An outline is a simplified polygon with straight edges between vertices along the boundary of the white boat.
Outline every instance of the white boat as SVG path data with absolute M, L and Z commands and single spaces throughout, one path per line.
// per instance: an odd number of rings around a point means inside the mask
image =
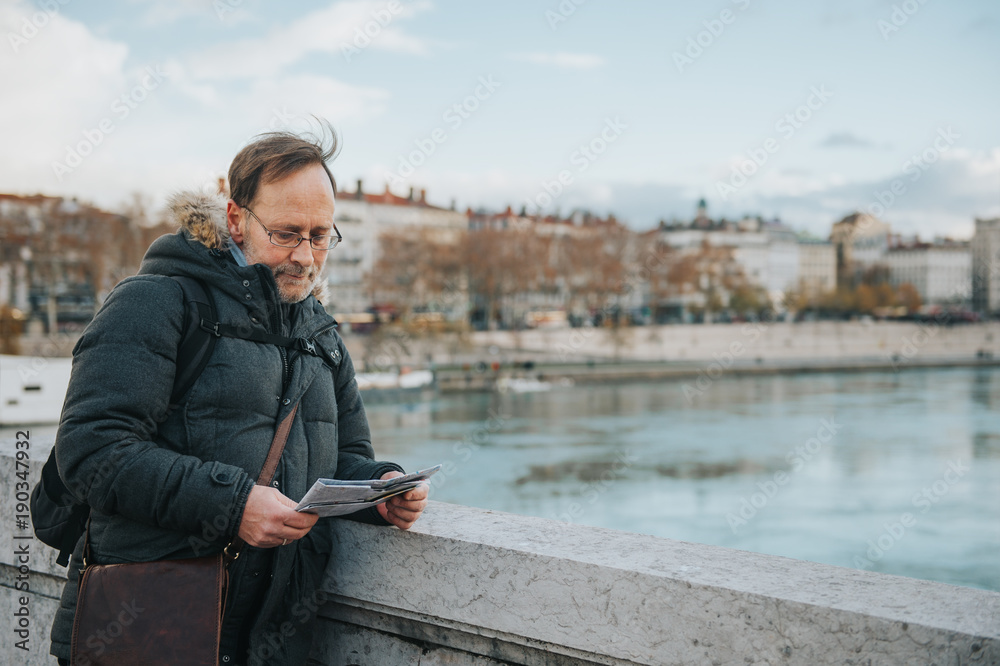
M 72 362 L 72 358 L 52 358 L 25 356 L 0 355 L 0 425 L 17 425 L 58 423 L 69 381 Z
M 496 383 L 496 388 L 498 392 L 505 393 L 509 392 L 516 393 L 542 392 L 551 390 L 553 385 L 549 382 L 540 380 L 536 378 L 510 377 L 502 377 Z
M 356 373 L 356 379 L 359 389 L 363 391 L 374 389 L 418 389 L 431 386 L 434 380 L 433 373 L 428 370 L 416 370 L 397 374 L 392 372 L 372 373 Z
M 0 355 L 0 426 L 58 423 L 69 381 L 72 362 L 72 358 L 53 358 Z M 431 386 L 434 380 L 433 373 L 427 369 L 401 373 L 358 373 L 357 378 L 359 389 L 419 389 Z

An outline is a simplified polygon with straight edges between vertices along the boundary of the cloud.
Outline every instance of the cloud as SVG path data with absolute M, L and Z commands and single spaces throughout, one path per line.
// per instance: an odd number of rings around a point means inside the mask
M 849 132 L 840 132 L 831 134 L 819 144 L 820 147 L 829 148 L 860 148 L 869 149 L 878 147 L 875 143 Z
M 57 184 L 50 165 L 52 161 L 61 158 L 66 144 L 81 140 L 83 131 L 95 128 L 102 118 L 111 115 L 111 104 L 135 81 L 125 67 L 129 48 L 124 44 L 100 38 L 91 33 L 86 26 L 58 12 L 50 13 L 43 25 L 39 18 L 44 13 L 26 1 L 0 6 L 0 35 L 29 36 L 15 47 L 7 42 L 2 47 L 12 49 L 0 58 L 0 80 L 4 81 L 5 101 L 0 106 L 0 142 L 8 159 L 0 160 L 0 179 L 6 188 L 40 190 L 40 183 Z
M 129 0 L 130 4 L 144 6 L 144 13 L 140 20 L 143 25 L 160 27 L 172 24 L 184 19 L 199 18 L 207 18 L 223 20 L 228 22 L 241 21 L 246 21 L 250 19 L 245 0 L 174 0 L 165 3 L 160 0 Z
M 856 210 L 874 212 L 904 235 L 917 233 L 927 238 L 945 233 L 958 237 L 971 236 L 974 217 L 1000 217 L 1000 148 L 976 151 L 953 148 L 917 176 L 913 169 L 863 181 L 849 181 L 835 174 L 808 177 L 795 188 L 794 182 L 771 181 L 731 201 L 726 208 L 730 214 L 749 211 L 780 215 L 789 224 L 819 233 L 828 233 L 832 222 Z M 894 182 L 897 190 L 898 194 L 893 193 Z
M 351 118 L 362 118 L 383 113 L 389 93 L 383 90 L 344 83 L 331 78 L 317 75 L 303 74 L 255 81 L 240 102 L 248 108 L 273 109 L 277 120 L 283 122 L 282 115 L 293 114 L 314 114 L 340 121 Z
M 660 219 L 692 220 L 699 197 L 708 199 L 710 217 L 736 219 L 746 214 L 778 217 L 795 228 L 826 238 L 833 223 L 855 210 L 866 210 L 899 179 L 907 190 L 893 201 L 880 216 L 902 234 L 918 234 L 929 239 L 936 235 L 971 236 L 975 217 L 988 218 L 1000 216 L 1000 148 L 976 152 L 951 149 L 914 181 L 911 172 L 890 174 L 881 178 L 853 181 L 838 173 L 822 173 L 811 170 L 782 170 L 763 174 L 757 183 L 726 202 L 719 201 L 712 180 L 700 188 L 669 182 L 630 183 L 626 182 L 596 183 L 578 181 L 560 195 L 550 208 L 566 213 L 578 207 L 602 214 L 612 213 L 636 230 L 652 229 Z M 530 194 L 537 193 L 538 183 L 522 176 L 496 171 L 485 173 L 437 173 L 425 172 L 416 187 L 428 187 L 436 202 L 458 198 L 460 206 L 483 206 L 499 210 L 509 204 L 517 211 Z M 372 187 L 381 187 L 380 171 L 367 174 Z
M 599 67 L 605 64 L 605 59 L 601 56 L 590 54 L 586 54 L 559 52 L 553 53 L 534 52 L 530 53 L 517 53 L 508 55 L 509 59 L 544 65 L 549 65 L 569 69 L 591 69 Z
M 276 76 L 308 55 L 315 53 L 334 55 L 343 59 L 342 48 L 347 47 L 360 51 L 368 48 L 424 56 L 429 50 L 429 44 L 420 38 L 406 34 L 397 23 L 431 7 L 427 2 L 404 4 L 394 14 L 388 7 L 401 5 L 381 1 L 361 0 L 353 2 L 339 2 L 304 15 L 287 25 L 274 28 L 262 36 L 224 43 L 191 55 L 186 61 L 187 68 L 201 80 L 251 79 Z

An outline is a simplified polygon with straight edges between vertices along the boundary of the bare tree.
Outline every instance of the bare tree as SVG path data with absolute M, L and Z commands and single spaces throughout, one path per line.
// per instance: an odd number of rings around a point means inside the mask
M 406 227 L 385 232 L 379 236 L 379 253 L 372 270 L 364 279 L 374 302 L 393 307 L 404 321 L 408 321 L 415 311 L 446 311 L 459 300 L 464 301 L 464 275 L 465 267 L 462 254 L 464 245 L 462 239 L 446 238 L 425 227 Z

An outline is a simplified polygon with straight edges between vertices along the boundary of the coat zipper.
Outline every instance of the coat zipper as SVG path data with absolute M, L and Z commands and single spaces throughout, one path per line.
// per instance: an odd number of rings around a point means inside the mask
M 256 267 L 259 273 L 262 275 L 261 282 L 268 286 L 269 294 L 271 317 L 272 331 L 280 336 L 284 334 L 279 314 L 281 305 L 279 296 L 274 280 L 273 273 L 263 265 L 257 264 Z M 287 392 L 290 381 L 290 370 L 288 357 L 285 347 L 277 347 L 282 360 L 282 397 Z M 266 273 L 267 277 L 263 277 Z
M 264 267 L 257 265 L 259 271 L 271 275 L 271 282 L 262 277 L 262 283 L 267 284 L 271 292 L 270 295 L 275 306 L 271 311 L 272 315 L 272 330 L 280 335 L 284 335 L 279 315 L 280 307 L 280 302 L 276 287 L 273 283 L 273 274 Z M 286 394 L 290 381 L 290 362 L 294 360 L 294 356 L 290 359 L 286 348 L 278 346 L 282 361 L 283 368 L 282 381 L 282 395 Z M 338 325 L 336 320 L 323 325 L 309 335 L 306 339 L 312 339 Z

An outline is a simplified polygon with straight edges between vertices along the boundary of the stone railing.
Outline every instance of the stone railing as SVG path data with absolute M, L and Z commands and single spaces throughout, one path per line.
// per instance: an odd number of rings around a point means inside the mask
M 367 666 L 627 664 L 1000 664 L 1000 593 L 986 591 L 610 530 L 434 502 L 410 532 L 340 520 L 325 588 L 303 602 L 291 625 L 318 610 L 321 625 L 313 656 L 319 664 Z M 17 528 L 14 441 L 0 443 L 0 617 L 3 663 L 48 664 L 48 632 L 66 570 L 54 565 L 54 553 L 37 541 L 14 538 L 29 532 Z M 49 450 L 33 441 L 30 460 L 32 485 Z M 18 649 L 21 608 L 28 608 L 26 652 Z M 18 568 L 16 550 L 20 542 L 31 544 L 26 573 Z M 18 576 L 27 576 L 29 592 L 18 590 Z
M 343 521 L 329 573 L 331 600 L 319 613 L 328 627 L 315 655 L 325 663 L 370 666 L 385 664 L 526 664 L 537 665 L 586 664 L 1000 664 L 1000 593 L 991 592 L 703 545 L 434 502 L 410 533 Z

